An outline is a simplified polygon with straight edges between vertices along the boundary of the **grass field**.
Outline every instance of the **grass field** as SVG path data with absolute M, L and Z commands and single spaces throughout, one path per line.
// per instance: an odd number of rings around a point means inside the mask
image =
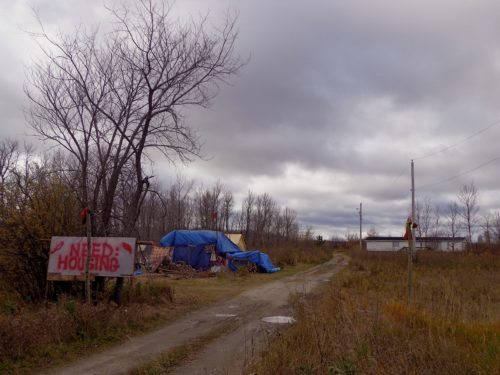
M 314 297 L 306 298 L 297 295 L 293 301 L 297 322 L 275 337 L 266 353 L 250 373 L 263 374 L 438 374 L 500 374 L 500 256 L 488 254 L 466 254 L 420 253 L 415 268 L 415 285 L 414 304 L 407 306 L 407 259 L 405 254 L 358 253 L 353 253 L 349 268 L 340 274 Z

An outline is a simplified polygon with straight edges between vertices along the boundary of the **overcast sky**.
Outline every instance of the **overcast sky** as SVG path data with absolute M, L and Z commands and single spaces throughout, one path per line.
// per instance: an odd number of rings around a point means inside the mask
M 296 209 L 302 224 L 312 226 L 318 234 L 328 236 L 358 231 L 359 217 L 356 209 L 363 201 L 364 233 L 373 226 L 379 234 L 401 235 L 404 221 L 410 209 L 410 160 L 415 159 L 417 197 L 443 206 L 456 197 L 460 187 L 473 180 L 479 191 L 482 214 L 500 210 L 500 159 L 500 146 L 500 2 L 492 0 L 421 0 L 417 1 L 385 0 L 177 0 L 173 8 L 180 18 L 210 12 L 210 18 L 216 25 L 228 8 L 239 12 L 238 54 L 250 60 L 228 87 L 224 86 L 210 109 L 189 109 L 185 111 L 186 121 L 199 131 L 207 158 L 178 168 L 156 159 L 155 167 L 165 175 L 165 183 L 179 172 L 208 186 L 219 180 L 240 199 L 249 191 L 271 194 L 281 205 Z M 22 90 L 25 68 L 37 53 L 36 45 L 24 31 L 37 29 L 32 9 L 37 9 L 48 31 L 69 30 L 80 23 L 106 22 L 108 16 L 101 0 L 0 0 L 0 138 L 11 137 L 36 143 L 36 139 L 28 137 L 22 110 L 27 103 Z

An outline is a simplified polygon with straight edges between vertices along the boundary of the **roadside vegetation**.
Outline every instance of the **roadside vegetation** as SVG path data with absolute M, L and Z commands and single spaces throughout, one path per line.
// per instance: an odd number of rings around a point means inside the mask
M 264 374 L 449 374 L 500 374 L 500 257 L 491 253 L 473 254 L 452 254 L 429 252 L 419 253 L 416 266 L 414 304 L 407 306 L 407 259 L 405 254 L 390 254 L 353 252 L 349 267 L 316 295 L 311 297 L 295 296 L 293 301 L 297 322 L 274 338 L 265 354 L 249 373 Z
M 0 373 L 31 373 L 35 369 L 48 368 L 93 352 L 102 350 L 131 336 L 143 333 L 168 322 L 187 312 L 236 295 L 245 289 L 299 272 L 330 257 L 332 252 L 325 246 L 317 246 L 313 241 L 308 244 L 299 244 L 295 247 L 269 249 L 274 262 L 282 266 L 283 271 L 273 274 L 250 273 L 243 270 L 233 273 L 221 273 L 215 277 L 174 280 L 156 275 L 142 276 L 125 285 L 123 292 L 123 300 L 121 306 L 108 302 L 112 291 L 111 286 L 103 292 L 94 306 L 83 303 L 81 296 L 60 295 L 57 299 L 37 302 L 27 301 L 0 284 Z

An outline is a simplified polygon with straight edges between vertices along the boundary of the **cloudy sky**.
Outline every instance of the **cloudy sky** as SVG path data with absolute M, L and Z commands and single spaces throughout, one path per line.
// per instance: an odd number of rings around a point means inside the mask
M 223 87 L 210 110 L 190 109 L 185 110 L 186 121 L 199 132 L 207 159 L 175 167 L 157 159 L 155 167 L 168 177 L 181 173 L 208 186 L 219 180 L 240 199 L 249 191 L 271 194 L 280 204 L 296 210 L 303 225 L 312 225 L 316 232 L 328 236 L 358 231 L 359 217 L 356 209 L 363 201 L 364 233 L 373 226 L 379 234 L 401 235 L 401 228 L 410 208 L 410 160 L 415 159 L 417 199 L 430 199 L 437 206 L 456 198 L 459 188 L 472 180 L 480 191 L 481 214 L 500 211 L 500 146 L 500 2 L 492 0 L 407 0 L 177 0 L 173 9 L 180 18 L 210 12 L 210 19 L 217 25 L 227 9 L 239 11 L 238 53 L 250 61 L 228 86 Z M 101 0 L 0 0 L 0 137 L 26 138 L 28 131 L 21 110 L 27 103 L 22 90 L 25 68 L 37 53 L 36 46 L 25 31 L 37 29 L 32 9 L 36 9 L 49 31 L 68 30 L 81 23 L 107 23 L 108 16 Z

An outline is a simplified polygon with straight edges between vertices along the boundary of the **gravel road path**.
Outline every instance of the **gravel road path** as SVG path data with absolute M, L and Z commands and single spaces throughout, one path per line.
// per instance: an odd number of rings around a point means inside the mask
M 308 293 L 321 283 L 329 282 L 329 278 L 347 265 L 348 258 L 337 253 L 331 260 L 300 273 L 247 290 L 235 298 L 220 302 L 210 307 L 193 312 L 157 330 L 144 335 L 132 338 L 127 342 L 109 350 L 91 356 L 61 368 L 46 372 L 47 375 L 104 374 L 124 374 L 140 365 L 151 361 L 168 350 L 221 328 L 229 323 L 238 325 L 236 329 L 214 340 L 204 349 L 197 353 L 191 361 L 185 365 L 177 368 L 170 373 L 179 375 L 214 374 L 240 374 L 250 361 L 262 348 L 266 338 L 280 324 L 263 323 L 262 318 L 272 316 L 289 316 L 291 312 L 287 302 L 291 293 Z

